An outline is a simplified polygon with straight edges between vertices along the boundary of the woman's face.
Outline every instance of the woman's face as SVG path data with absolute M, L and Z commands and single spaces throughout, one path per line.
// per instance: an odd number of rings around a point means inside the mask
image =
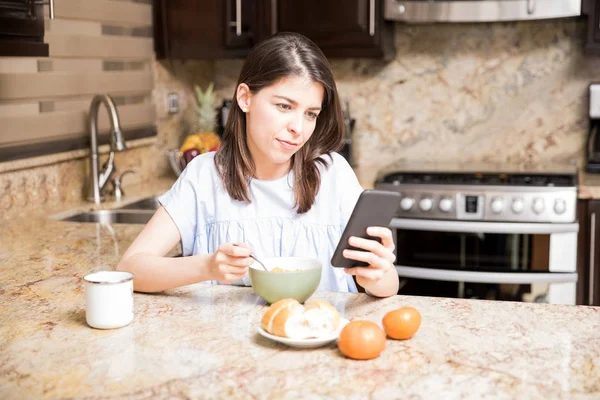
M 274 179 L 284 175 L 288 172 L 291 158 L 309 139 L 314 131 L 323 100 L 324 90 L 322 84 L 300 76 L 289 76 L 253 94 L 249 90 L 247 85 L 241 84 L 238 88 L 237 99 L 239 105 L 246 114 L 247 143 L 256 167 L 257 179 Z

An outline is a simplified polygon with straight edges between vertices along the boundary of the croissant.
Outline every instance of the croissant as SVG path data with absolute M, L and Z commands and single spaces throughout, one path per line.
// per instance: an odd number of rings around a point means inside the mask
M 326 301 L 317 299 L 313 299 L 306 301 L 304 306 L 294 299 L 289 298 L 280 300 L 272 304 L 262 317 L 261 324 L 263 329 L 272 335 L 294 339 L 317 338 L 330 335 L 338 329 L 340 322 L 340 315 L 336 308 Z

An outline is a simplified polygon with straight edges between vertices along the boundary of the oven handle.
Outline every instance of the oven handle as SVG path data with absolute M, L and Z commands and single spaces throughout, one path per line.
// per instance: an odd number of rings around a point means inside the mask
M 543 283 L 565 283 L 576 282 L 578 278 L 576 272 L 568 273 L 559 272 L 543 273 L 511 272 L 486 272 L 437 269 L 403 266 L 395 265 L 399 277 L 459 282 L 489 283 L 502 284 L 520 284 Z
M 452 232 L 477 233 L 523 234 L 548 234 L 561 233 L 578 232 L 579 226 L 578 222 L 572 223 L 535 223 L 501 222 L 454 221 L 415 219 L 393 218 L 389 226 L 390 228 L 399 229 L 429 231 Z

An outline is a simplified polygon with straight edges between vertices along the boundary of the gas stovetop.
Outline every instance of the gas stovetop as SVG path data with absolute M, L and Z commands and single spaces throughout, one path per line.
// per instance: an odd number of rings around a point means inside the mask
M 498 164 L 413 164 L 398 163 L 384 169 L 379 175 L 375 187 L 378 189 L 398 191 L 402 196 L 397 215 L 401 218 L 417 218 L 451 220 L 472 220 L 502 222 L 570 223 L 576 220 L 577 180 L 577 167 L 572 165 L 538 165 L 534 167 L 515 166 Z
M 396 172 L 383 177 L 383 181 L 388 183 L 421 184 L 454 185 L 492 185 L 515 186 L 525 186 L 529 187 L 533 186 L 546 187 L 558 186 L 563 187 L 572 187 L 577 185 L 577 175 L 514 173 L 437 173 L 415 172 Z

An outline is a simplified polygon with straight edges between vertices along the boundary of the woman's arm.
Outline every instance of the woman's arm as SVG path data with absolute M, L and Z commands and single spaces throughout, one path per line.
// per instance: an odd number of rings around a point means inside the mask
M 245 245 L 233 246 L 233 244 L 223 244 L 218 251 L 212 254 L 176 258 L 164 257 L 181 239 L 179 230 L 165 209 L 161 206 L 123 255 L 116 269 L 134 273 L 134 290 L 142 292 L 156 292 L 209 280 L 216 280 L 229 283 L 244 276 L 248 267 L 254 261 L 249 257 L 251 252 Z

